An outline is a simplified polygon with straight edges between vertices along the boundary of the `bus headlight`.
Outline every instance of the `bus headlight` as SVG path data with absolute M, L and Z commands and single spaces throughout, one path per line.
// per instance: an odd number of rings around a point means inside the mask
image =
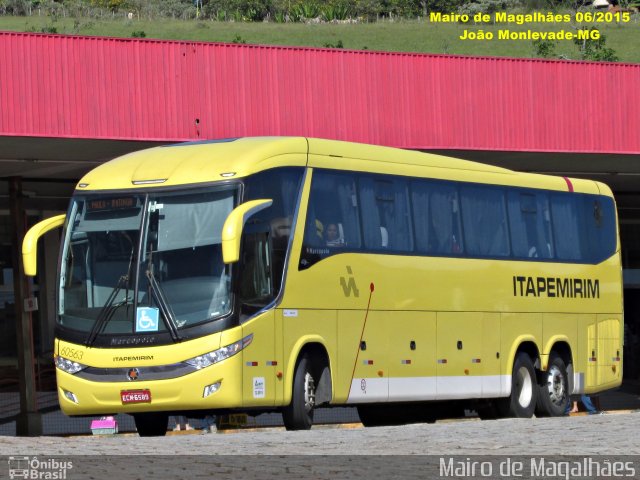
M 88 366 L 56 355 L 54 358 L 55 366 L 61 370 L 65 372 L 70 374 L 74 374 L 82 370 L 87 368 Z
M 229 345 L 220 348 L 214 351 L 200 355 L 191 359 L 185 360 L 185 362 L 199 370 L 226 359 L 234 355 L 246 347 L 251 343 L 253 337 L 253 333 L 239 341 Z

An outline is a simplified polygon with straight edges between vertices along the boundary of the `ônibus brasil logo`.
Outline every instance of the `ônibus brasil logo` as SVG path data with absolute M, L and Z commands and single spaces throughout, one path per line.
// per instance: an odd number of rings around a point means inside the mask
M 9 474 L 9 479 L 27 479 L 50 480 L 63 480 L 67 479 L 67 471 L 73 468 L 72 462 L 58 459 L 38 459 L 37 457 L 19 456 L 12 456 L 8 458 Z

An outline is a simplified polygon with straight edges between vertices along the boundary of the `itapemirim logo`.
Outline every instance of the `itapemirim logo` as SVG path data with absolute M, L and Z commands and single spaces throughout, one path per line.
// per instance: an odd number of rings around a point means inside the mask
M 348 280 L 344 277 L 340 277 L 340 283 L 342 287 L 345 297 L 350 297 L 353 291 L 355 298 L 359 297 L 359 290 L 358 290 L 351 266 L 347 266 L 346 268 L 349 276 Z
M 40 459 L 38 457 L 20 456 L 10 456 L 8 459 L 9 475 L 9 479 L 63 480 L 67 479 L 67 472 L 73 468 L 72 462 L 52 458 Z

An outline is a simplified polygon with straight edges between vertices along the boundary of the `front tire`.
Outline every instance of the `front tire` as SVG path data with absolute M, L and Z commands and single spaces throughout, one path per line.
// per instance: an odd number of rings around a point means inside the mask
M 547 372 L 543 372 L 543 382 L 537 387 L 539 388 L 536 409 L 536 416 L 551 416 L 555 417 L 564 415 L 569 401 L 569 391 L 567 370 L 564 361 L 558 355 L 552 355 L 549 362 Z
M 536 407 L 538 388 L 535 371 L 531 358 L 524 351 L 517 354 L 513 367 L 511 393 L 509 397 L 502 399 L 499 403 L 499 409 L 502 416 L 518 418 L 530 418 L 532 417 Z
M 313 417 L 315 404 L 316 384 L 317 379 L 314 377 L 311 360 L 305 353 L 300 359 L 296 367 L 292 389 L 292 395 L 291 402 L 288 406 L 284 408 L 282 413 L 284 424 L 287 430 L 309 430 L 313 423 Z
M 145 413 L 141 413 L 133 414 L 136 428 L 140 437 L 146 437 L 165 436 L 167 431 L 168 423 L 168 414 L 163 412 L 147 412 Z

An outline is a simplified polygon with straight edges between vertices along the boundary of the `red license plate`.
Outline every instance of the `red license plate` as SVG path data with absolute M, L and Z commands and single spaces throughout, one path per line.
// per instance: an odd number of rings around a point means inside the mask
M 151 403 L 151 395 L 150 390 L 146 389 L 144 390 L 137 390 L 121 391 L 121 398 L 122 404 L 145 403 Z

